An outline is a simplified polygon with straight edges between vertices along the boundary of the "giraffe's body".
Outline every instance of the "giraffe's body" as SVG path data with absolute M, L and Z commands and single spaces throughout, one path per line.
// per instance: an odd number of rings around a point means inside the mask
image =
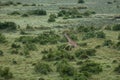
M 70 38 L 66 33 L 64 35 L 67 39 L 68 40 L 68 44 L 74 47 L 77 47 L 78 46 L 76 42 L 75 42 L 71 39 Z

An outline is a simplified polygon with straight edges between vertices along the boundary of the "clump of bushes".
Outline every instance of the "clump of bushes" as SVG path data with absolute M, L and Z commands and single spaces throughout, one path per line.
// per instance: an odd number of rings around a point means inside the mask
M 45 74 L 45 75 L 51 72 L 52 72 L 52 70 L 48 64 L 44 63 L 37 62 L 35 66 L 34 67 L 35 72 L 43 74 Z
M 55 22 L 55 18 L 58 17 L 54 14 L 50 14 L 48 21 L 49 22 Z
M 113 44 L 112 40 L 106 40 L 103 42 L 103 46 L 109 46 L 109 47 L 113 45 Z
M 24 45 L 26 43 L 30 43 L 34 42 L 34 37 L 30 36 L 21 36 L 14 41 L 18 42 L 22 42 Z
M 49 32 L 44 32 L 41 34 L 39 34 L 36 38 L 35 36 L 35 41 L 43 45 L 48 44 L 55 44 L 60 40 L 60 36 L 57 34 L 56 34 L 52 31 L 47 31 Z
M 80 49 L 76 51 L 75 54 L 77 58 L 81 59 L 85 59 L 89 57 L 90 56 L 95 56 L 96 50 L 94 49 Z
M 20 44 L 14 43 L 10 46 L 13 48 L 20 48 L 22 46 L 18 45 Z
M 9 67 L 3 67 L 5 68 L 1 67 L 0 68 L 0 77 L 5 79 L 6 80 L 13 78 L 13 73 L 11 72 L 10 71 Z
M 98 31 L 100 32 L 96 32 L 96 37 L 99 38 L 105 38 L 106 36 L 104 32 L 102 31 Z
M 55 68 L 57 68 L 57 72 L 59 72 L 60 76 L 64 77 L 67 76 L 75 76 L 73 75 L 77 72 L 75 72 L 75 68 L 67 63 L 65 60 L 63 60 L 57 63 L 57 67 Z
M 55 61 L 58 60 L 56 61 L 66 59 L 71 61 L 75 59 L 74 55 L 71 54 L 66 51 L 62 50 L 57 50 L 59 51 L 54 51 L 49 53 L 45 55 L 44 55 L 42 59 L 48 61 Z
M 112 29 L 112 30 L 116 31 L 120 31 L 120 24 L 117 24 L 113 26 Z
M 120 34 L 119 32 L 118 39 L 119 41 L 120 39 Z
M 95 32 L 91 31 L 92 32 L 88 32 L 84 34 L 82 40 L 91 39 L 89 38 L 94 38 L 96 36 Z
M 32 51 L 37 50 L 37 48 L 35 44 L 33 43 L 26 43 L 25 45 L 25 49 L 30 50 L 28 51 Z
M 0 43 L 5 43 L 6 41 L 6 37 L 2 34 L 0 32 Z
M 114 70 L 115 72 L 120 74 L 120 63 Z
M 0 22 L 0 29 L 2 30 L 3 29 L 16 30 L 17 29 L 17 25 L 13 22 Z
M 46 10 L 40 9 L 36 9 L 38 10 L 32 10 L 28 12 L 28 14 L 35 15 L 40 15 L 38 16 L 46 15 L 47 15 L 47 14 Z
M 102 72 L 102 66 L 101 68 L 100 64 L 93 62 L 84 62 L 86 63 L 81 66 L 83 67 L 80 67 L 80 72 L 87 72 L 93 74 L 97 74 L 101 72 Z
M 83 0 L 78 0 L 78 3 L 85 3 L 85 1 Z
M 106 38 L 106 34 L 103 32 L 101 31 L 97 32 L 91 31 L 89 32 L 88 32 L 84 34 L 82 39 L 84 40 L 92 38 Z
M 30 16 L 26 13 L 25 13 L 20 16 L 22 17 L 28 17 Z
M 3 52 L 4 51 L 0 50 L 0 56 L 3 56 Z
M 14 11 L 8 14 L 9 15 L 20 15 L 20 12 L 16 11 Z

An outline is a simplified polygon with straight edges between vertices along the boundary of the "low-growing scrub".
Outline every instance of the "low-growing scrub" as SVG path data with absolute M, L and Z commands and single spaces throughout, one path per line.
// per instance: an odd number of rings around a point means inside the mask
M 117 24 L 113 26 L 112 29 L 114 31 L 120 31 L 120 24 Z
M 3 29 L 16 30 L 17 29 L 17 25 L 13 22 L 0 22 L 0 29 L 2 30 Z
M 43 15 L 47 15 L 47 14 L 46 10 L 40 9 L 36 9 L 38 10 L 32 10 L 28 12 L 28 14 L 41 16 Z
M 74 76 L 75 72 L 76 74 L 75 68 L 67 63 L 67 62 L 63 60 L 57 63 L 57 72 L 59 72 L 60 76 L 64 77 L 67 76 Z
M 80 67 L 80 72 L 88 72 L 93 74 L 97 74 L 101 72 L 102 72 L 102 66 L 101 68 L 100 64 L 92 62 L 84 62 L 86 63 L 81 66 L 83 67 Z
M 3 52 L 4 51 L 0 50 L 0 56 L 3 56 Z
M 80 49 L 76 51 L 75 54 L 77 58 L 81 59 L 85 59 L 89 57 L 90 56 L 95 56 L 96 50 L 94 49 Z
M 120 63 L 114 70 L 116 73 L 120 74 Z
M 51 72 L 52 72 L 52 70 L 48 64 L 44 63 L 37 62 L 35 66 L 34 67 L 35 72 L 38 73 L 45 74 L 45 75 Z
M 10 71 L 9 67 L 4 67 L 4 68 L 0 66 L 0 77 L 5 79 L 6 80 L 13 78 L 13 73 L 11 72 Z
M 5 36 L 4 35 L 0 33 L 0 43 L 5 43 L 7 41 Z

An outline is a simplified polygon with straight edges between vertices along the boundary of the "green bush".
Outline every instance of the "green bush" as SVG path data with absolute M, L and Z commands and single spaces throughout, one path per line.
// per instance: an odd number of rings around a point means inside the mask
M 71 54 L 66 51 L 62 50 L 58 50 L 60 51 L 55 51 L 51 52 L 46 55 L 44 55 L 42 59 L 48 61 L 55 61 L 58 60 L 56 61 L 66 59 L 70 61 L 74 60 L 75 59 L 74 55 Z
M 16 11 L 14 11 L 8 14 L 9 15 L 20 15 L 20 12 Z
M 49 22 L 55 22 L 56 15 L 54 14 L 50 14 L 48 21 Z
M 40 9 L 36 9 L 38 10 L 32 10 L 28 12 L 28 14 L 35 15 L 40 15 L 38 16 L 46 15 L 47 15 L 47 14 L 46 10 Z
M 35 44 L 33 43 L 26 43 L 25 45 L 25 49 L 30 50 L 28 51 L 33 51 L 37 50 L 37 48 Z
M 113 45 L 113 44 L 112 40 L 106 40 L 103 42 L 103 46 L 109 46 L 109 47 Z
M 11 73 L 9 67 L 4 67 L 6 68 L 0 67 L 0 77 L 4 78 L 6 80 L 13 78 L 13 73 Z
M 0 22 L 0 29 L 2 30 L 3 29 L 16 30 L 17 29 L 17 25 L 13 22 Z
M 120 74 L 120 63 L 114 70 L 116 73 Z
M 84 34 L 82 40 L 91 39 L 89 38 L 94 38 L 96 36 L 95 32 L 88 32 Z
M 29 43 L 35 42 L 34 39 L 34 37 L 30 36 L 21 36 L 15 40 L 16 42 Z
M 76 51 L 75 54 L 77 58 L 82 59 L 88 58 L 88 56 L 95 56 L 96 50 L 94 49 L 80 49 Z
M 47 31 L 49 32 L 44 32 L 41 34 L 40 34 L 36 37 L 35 37 L 34 41 L 39 43 L 43 45 L 50 44 L 55 44 L 60 40 L 60 36 L 57 34 L 56 34 L 52 31 Z
M 120 24 L 117 24 L 113 26 L 112 29 L 112 30 L 116 31 L 120 31 Z
M 119 41 L 120 39 L 120 34 L 119 32 L 118 39 Z
M 20 44 L 14 43 L 10 46 L 13 48 L 20 48 L 22 46 L 18 45 Z
M 52 70 L 48 64 L 44 63 L 37 62 L 35 66 L 34 67 L 35 72 L 43 74 L 45 74 L 45 75 L 51 72 L 52 72 Z
M 78 0 L 78 3 L 85 3 L 85 1 L 83 0 Z
M 104 32 L 100 31 L 101 32 L 96 32 L 96 37 L 99 38 L 105 38 L 106 36 Z
M 120 50 L 120 41 L 118 41 L 113 47 L 118 50 Z
M 73 75 L 77 72 L 75 72 L 75 68 L 67 63 L 67 62 L 63 60 L 58 63 L 57 64 L 57 72 L 59 72 L 60 76 L 64 77 L 67 76 L 75 76 Z
M 80 67 L 80 72 L 88 72 L 93 74 L 97 74 L 101 72 L 102 72 L 102 66 L 101 68 L 100 64 L 92 62 L 86 62 L 86 63 L 81 66 L 83 67 Z
M 20 16 L 22 17 L 28 17 L 30 16 L 26 13 L 25 13 Z
M 0 33 L 0 43 L 5 43 L 6 41 L 6 39 L 4 35 Z
M 86 76 L 82 73 L 75 75 L 73 80 L 88 80 L 87 76 Z
M 4 51 L 0 50 L 0 56 L 3 56 L 3 52 Z

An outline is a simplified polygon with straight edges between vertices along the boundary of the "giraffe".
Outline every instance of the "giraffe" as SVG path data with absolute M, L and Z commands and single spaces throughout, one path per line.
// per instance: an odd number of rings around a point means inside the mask
M 70 38 L 66 33 L 64 35 L 68 41 L 68 43 L 69 45 L 74 47 L 78 47 L 77 43 L 75 42 L 71 39 Z

